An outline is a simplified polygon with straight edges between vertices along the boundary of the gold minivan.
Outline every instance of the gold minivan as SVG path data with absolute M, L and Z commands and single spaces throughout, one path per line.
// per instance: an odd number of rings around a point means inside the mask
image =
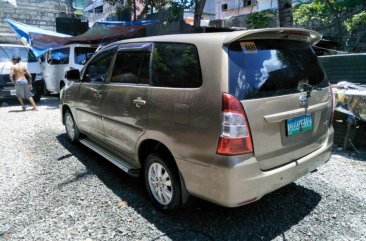
M 250 203 L 314 170 L 330 159 L 334 133 L 332 125 L 333 105 L 333 95 L 325 75 L 311 46 L 320 40 L 320 34 L 309 30 L 289 28 L 266 29 L 216 33 L 168 35 L 125 40 L 110 44 L 95 54 L 81 71 L 69 70 L 65 76 L 73 83 L 62 90 L 60 102 L 63 122 L 70 142 L 81 142 L 132 176 L 143 176 L 147 190 L 154 205 L 159 208 L 168 210 L 178 208 L 192 195 L 226 207 L 235 207 Z

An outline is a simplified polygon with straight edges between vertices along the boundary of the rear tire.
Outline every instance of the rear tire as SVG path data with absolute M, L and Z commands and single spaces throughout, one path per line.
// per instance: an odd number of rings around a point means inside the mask
M 36 82 L 36 83 L 32 85 L 32 91 L 31 91 L 33 94 L 33 99 L 37 104 L 41 99 L 41 97 L 43 93 L 43 84 L 41 87 L 40 84 Z
M 146 186 L 148 193 L 153 203 L 153 205 L 159 209 L 166 210 L 173 210 L 178 209 L 181 205 L 181 189 L 179 180 L 179 176 L 176 169 L 169 161 L 158 154 L 154 153 L 148 156 L 145 166 L 144 173 L 145 186 Z
M 71 143 L 75 143 L 78 142 L 80 134 L 80 132 L 78 128 L 70 111 L 71 110 L 67 110 L 64 115 L 64 120 L 66 131 L 67 136 L 69 140 Z

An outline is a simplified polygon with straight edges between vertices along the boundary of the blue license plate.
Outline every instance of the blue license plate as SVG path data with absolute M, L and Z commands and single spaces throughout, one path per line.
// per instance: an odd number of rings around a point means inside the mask
M 287 128 L 287 136 L 291 136 L 294 135 L 311 130 L 312 130 L 313 127 L 312 116 L 311 114 L 306 114 L 308 115 L 305 115 L 289 119 L 286 122 Z

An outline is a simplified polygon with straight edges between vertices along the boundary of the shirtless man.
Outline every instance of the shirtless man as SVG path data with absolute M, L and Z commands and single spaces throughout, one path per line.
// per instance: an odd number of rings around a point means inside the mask
M 34 101 L 33 97 L 33 93 L 30 91 L 32 87 L 32 76 L 27 70 L 25 66 L 21 66 L 19 62 L 20 62 L 20 58 L 16 56 L 12 56 L 12 61 L 13 65 L 10 70 L 10 78 L 15 84 L 16 95 L 18 99 L 22 106 L 22 110 L 26 110 L 23 99 L 28 99 L 32 105 L 33 106 L 32 110 L 38 110 Z M 26 74 L 29 78 L 29 84 L 25 76 Z

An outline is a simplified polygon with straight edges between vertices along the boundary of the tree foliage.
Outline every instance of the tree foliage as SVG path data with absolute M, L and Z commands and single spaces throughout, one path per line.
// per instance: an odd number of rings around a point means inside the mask
M 104 0 L 108 3 L 119 8 L 126 7 L 130 7 L 135 14 L 136 17 L 136 10 L 141 10 L 140 15 L 136 18 L 144 18 L 147 14 L 160 11 L 164 9 L 168 8 L 170 12 L 170 16 L 168 21 L 176 21 L 181 14 L 184 9 L 190 9 L 193 7 L 195 11 L 195 20 L 194 22 L 195 26 L 199 26 L 206 0 L 127 0 L 127 4 L 123 5 L 122 6 L 123 0 Z M 143 9 L 137 9 L 136 2 L 140 3 L 144 6 Z
M 274 17 L 275 12 L 272 10 L 266 10 L 264 11 L 255 12 L 250 14 L 249 14 L 246 20 L 247 27 L 250 29 L 263 28 L 269 27 L 275 20 Z
M 366 10 L 365 10 L 361 12 L 352 16 L 352 18 L 345 20 L 344 24 L 345 24 L 346 29 L 349 33 L 353 33 L 358 30 L 358 29 L 363 27 L 366 28 Z
M 346 45 L 346 43 L 353 45 L 351 35 L 363 24 L 365 24 L 365 12 L 366 2 L 363 0 L 315 0 L 309 3 L 300 4 L 293 13 L 295 25 L 315 30 L 325 34 L 337 40 L 342 44 Z

